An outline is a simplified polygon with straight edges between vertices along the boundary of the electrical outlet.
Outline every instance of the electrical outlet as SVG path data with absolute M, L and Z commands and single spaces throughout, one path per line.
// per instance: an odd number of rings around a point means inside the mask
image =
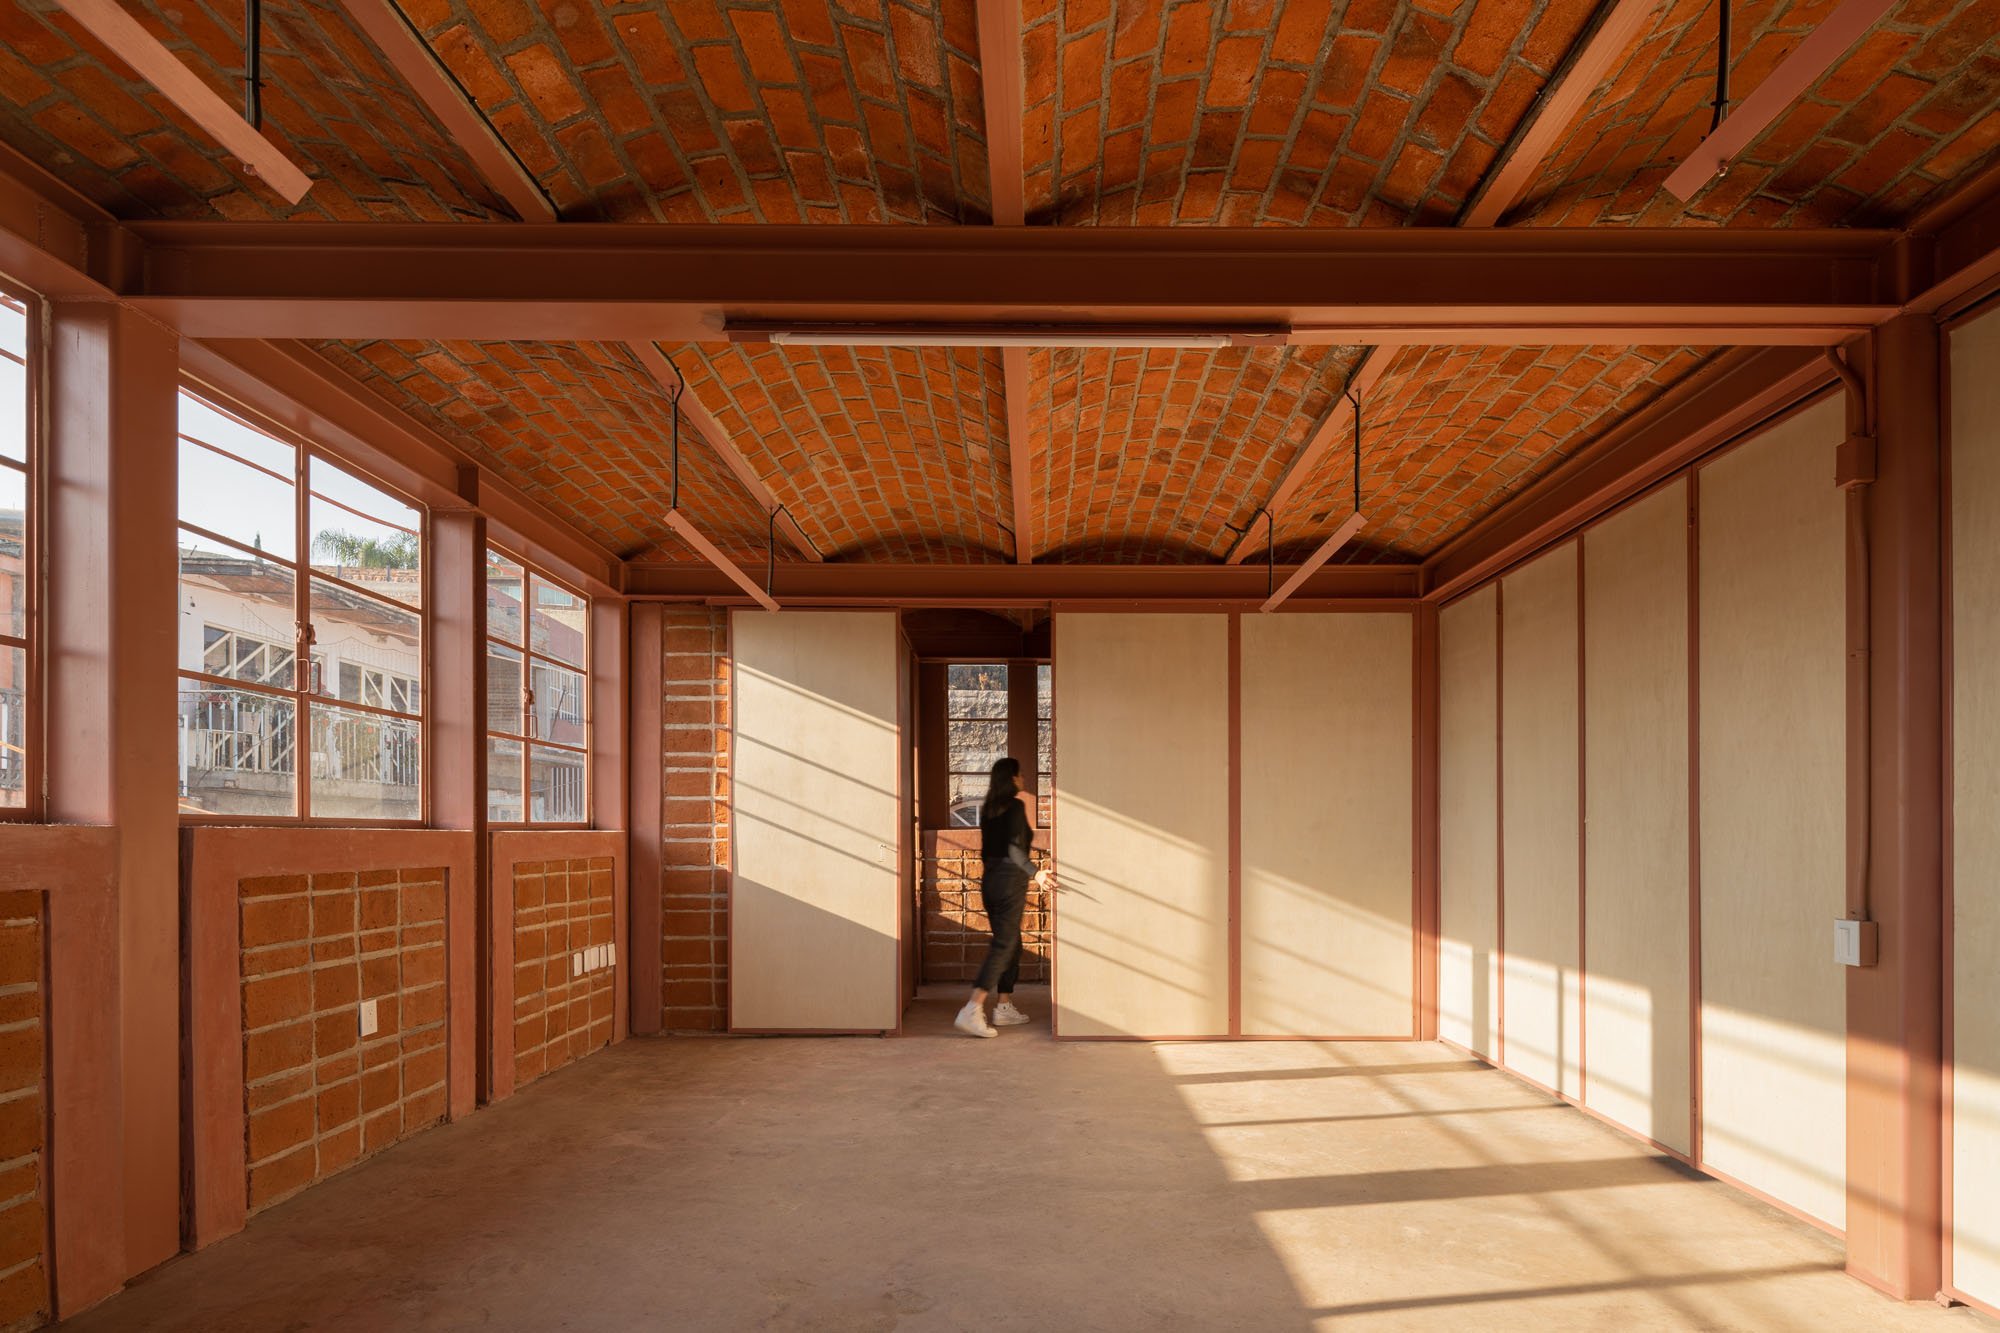
M 581 976 L 584 970 L 583 961 L 583 955 L 580 951 L 572 954 L 572 962 L 573 966 L 572 977 Z
M 359 1007 L 359 1030 L 362 1037 L 374 1035 L 379 1029 L 378 1000 L 372 999 L 362 1001 Z

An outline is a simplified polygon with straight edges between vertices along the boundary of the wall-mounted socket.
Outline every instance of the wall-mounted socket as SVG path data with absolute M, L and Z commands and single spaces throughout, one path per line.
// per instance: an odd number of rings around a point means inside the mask
M 367 1037 L 375 1034 L 379 1027 L 378 1000 L 369 999 L 361 1002 L 359 1008 L 359 1032 L 362 1037 Z
M 1834 955 L 1837 964 L 1854 967 L 1872 967 L 1878 963 L 1878 922 L 1851 919 L 1840 919 L 1835 922 Z
M 580 951 L 572 954 L 572 964 L 573 968 L 572 973 L 573 978 L 581 976 L 584 970 L 583 955 Z

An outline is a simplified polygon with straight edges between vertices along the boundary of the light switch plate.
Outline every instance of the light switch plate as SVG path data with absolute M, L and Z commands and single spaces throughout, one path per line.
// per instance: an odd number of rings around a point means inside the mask
M 1878 952 L 1878 923 L 1852 919 L 1840 919 L 1835 922 L 1834 945 L 1834 957 L 1837 964 L 1854 967 L 1868 967 L 1876 965 Z
M 359 1034 L 364 1037 L 374 1035 L 379 1029 L 378 1001 L 373 999 L 361 1001 L 359 1008 Z
M 572 961 L 573 967 L 572 976 L 574 977 L 582 975 L 584 968 L 583 955 L 580 951 L 572 954 Z

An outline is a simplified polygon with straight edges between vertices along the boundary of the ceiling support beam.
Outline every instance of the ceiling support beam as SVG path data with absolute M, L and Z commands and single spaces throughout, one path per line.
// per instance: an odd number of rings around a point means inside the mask
M 145 28 L 114 0 L 55 0 L 65 12 L 186 115 L 287 202 L 295 204 L 311 189 L 312 181 L 308 175 Z
M 1267 599 L 1270 591 L 1266 570 L 1209 564 L 1164 565 L 986 564 L 835 563 L 789 567 L 785 570 L 785 605 L 879 605 L 1003 609 L 1092 604 L 1097 606 L 1175 604 L 1252 609 Z M 1314 570 L 1294 593 L 1295 601 L 1409 602 L 1418 595 L 1418 569 L 1412 565 L 1343 565 Z M 673 600 L 736 600 L 748 590 L 717 568 L 691 563 L 636 563 L 627 567 L 627 591 L 633 597 Z
M 1791 53 L 1702 140 L 1666 180 L 1664 188 L 1679 200 L 1688 201 L 1724 174 L 1731 160 L 1753 142 L 1792 105 L 1891 9 L 1895 0 L 1843 0 L 1835 10 L 1820 21 Z
M 990 183 L 991 217 L 996 225 L 1019 226 L 1025 223 L 1025 170 L 1024 147 L 1025 82 L 1021 0 L 976 0 L 982 100 Z M 1002 348 L 1003 390 L 1007 436 L 1015 562 L 1025 564 L 1033 561 L 1032 446 L 1029 435 L 1027 405 L 1029 390 L 1027 350 L 1021 347 Z
M 1627 51 L 1658 7 L 1659 0 L 1607 0 L 1597 10 L 1590 26 L 1571 49 L 1502 152 L 1498 163 L 1487 175 L 1458 220 L 1465 227 L 1495 227 L 1532 186 L 1548 156 L 1600 86 L 1616 60 Z
M 1015 561 L 1025 565 L 1034 559 L 1032 523 L 1034 518 L 1032 449 L 1029 433 L 1029 392 L 1028 351 L 1024 348 L 1002 348 L 1003 391 L 1006 413 Z
M 1268 528 L 1320 461 L 1346 438 L 1355 423 L 1350 398 L 1365 405 L 1393 359 L 1393 353 L 1370 347 L 1363 354 L 1350 374 L 1340 397 L 1331 403 L 1304 447 L 1293 458 L 1281 474 L 1273 493 L 1232 545 L 1225 563 L 1239 565 L 1252 551 L 1260 524 Z
M 731 582 L 745 595 L 768 611 L 777 611 L 781 606 L 771 595 L 712 542 L 680 510 L 669 510 L 665 516 L 669 527 L 699 553 L 707 563 Z
M 1286 601 L 1364 526 L 1365 516 L 1356 509 L 1340 525 L 1260 606 L 1260 611 L 1268 613 L 1275 610 Z
M 710 447 L 764 512 L 774 517 L 776 528 L 802 558 L 816 563 L 824 558 L 713 415 L 692 390 L 669 359 L 651 340 L 629 341 L 626 346 L 670 400 L 676 401 L 679 411 L 700 438 Z
M 485 181 L 509 206 L 521 222 L 557 222 L 558 212 L 533 176 L 444 66 L 393 0 L 339 0 L 343 8 L 404 79 Z

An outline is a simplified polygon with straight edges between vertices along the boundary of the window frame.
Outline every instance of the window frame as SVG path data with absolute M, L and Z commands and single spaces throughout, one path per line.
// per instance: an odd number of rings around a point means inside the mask
M 492 728 L 490 678 L 481 709 L 486 774 L 479 802 L 488 813 L 487 828 L 502 830 L 572 831 L 596 828 L 595 725 L 590 595 L 501 543 L 488 539 L 479 561 L 480 606 L 487 606 L 491 558 L 497 556 L 521 569 L 521 641 L 516 644 L 494 634 L 490 616 L 486 620 L 480 651 L 489 671 L 494 647 L 520 658 L 519 716 L 522 724 L 518 732 L 499 732 Z M 581 676 L 581 718 L 584 738 L 580 747 L 531 736 L 534 667 L 537 663 Z M 578 756 L 584 784 L 583 818 L 572 821 L 535 820 L 531 816 L 532 800 L 533 748 L 539 746 Z M 583 608 L 582 661 L 579 665 L 534 649 L 533 620 L 538 584 L 546 584 L 575 599 Z M 519 745 L 519 790 L 523 818 L 519 820 L 498 820 L 490 817 L 492 792 L 491 749 L 493 740 L 511 741 Z
M 954 768 L 951 764 L 952 728 L 954 723 L 986 721 L 999 722 L 1005 732 L 1013 720 L 1011 688 L 1011 658 L 995 662 L 989 659 L 953 659 L 944 663 L 946 670 L 944 709 L 945 739 L 943 772 L 945 777 L 947 797 L 946 817 L 950 820 L 962 802 L 949 800 L 954 779 L 969 777 L 990 778 L 990 770 L 978 773 Z M 998 717 L 960 717 L 953 714 L 952 703 L 951 671 L 958 667 L 997 668 L 1001 674 L 1000 694 L 1007 706 Z M 977 820 L 969 824 L 947 823 L 947 828 L 978 828 Z
M 229 396 L 185 376 L 176 387 L 177 415 L 182 395 L 193 398 L 209 410 L 293 452 L 291 477 L 215 444 L 175 428 L 176 454 L 185 443 L 292 485 L 294 539 L 288 555 L 260 549 L 183 519 L 176 494 L 176 600 L 180 599 L 181 532 L 191 533 L 223 550 L 282 566 L 292 579 L 291 601 L 294 624 L 292 685 L 281 688 L 174 664 L 177 691 L 192 683 L 292 702 L 294 812 L 287 814 L 247 814 L 180 809 L 180 822 L 199 825 L 356 827 L 394 829 L 430 827 L 433 806 L 432 693 L 434 638 L 431 616 L 436 596 L 430 507 L 337 454 L 241 406 Z M 382 596 L 341 577 L 315 570 L 312 559 L 312 465 L 316 459 L 349 475 L 416 513 L 419 603 L 416 607 Z M 416 816 L 407 818 L 316 815 L 312 809 L 313 774 L 310 749 L 315 705 L 338 714 L 365 714 L 415 724 L 418 741 Z M 417 618 L 418 709 L 402 712 L 341 698 L 323 672 L 312 629 L 312 597 L 315 579 L 345 593 Z M 330 496 L 318 496 L 320 502 L 381 526 L 393 526 Z
M 46 780 L 45 675 L 41 643 L 45 572 L 42 545 L 46 429 L 47 303 L 23 287 L 0 285 L 0 299 L 21 309 L 25 328 L 23 370 L 23 458 L 18 462 L 0 457 L 0 466 L 21 475 L 24 493 L 21 585 L 23 633 L 17 637 L 0 629 L 0 651 L 20 650 L 23 663 L 22 744 L 23 798 L 19 806 L 0 806 L 0 822 L 40 822 L 46 818 Z

